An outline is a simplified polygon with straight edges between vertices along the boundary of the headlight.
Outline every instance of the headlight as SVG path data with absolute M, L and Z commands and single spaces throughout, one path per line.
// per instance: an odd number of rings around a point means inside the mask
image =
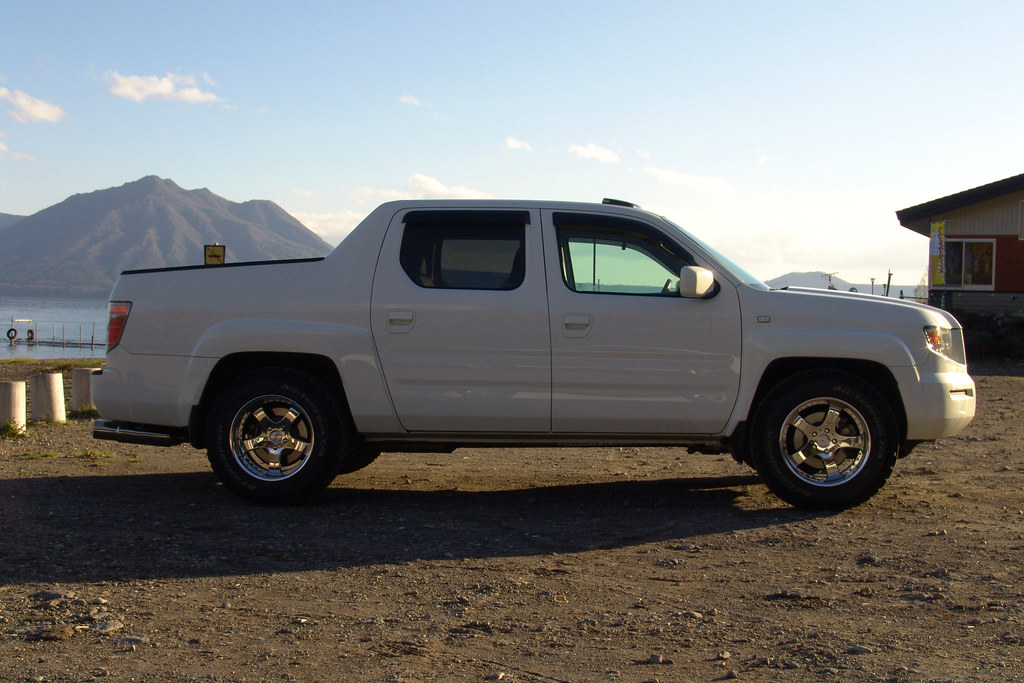
M 952 333 L 950 328 L 933 326 L 924 326 L 924 334 L 927 346 L 933 352 L 947 358 L 953 359 Z

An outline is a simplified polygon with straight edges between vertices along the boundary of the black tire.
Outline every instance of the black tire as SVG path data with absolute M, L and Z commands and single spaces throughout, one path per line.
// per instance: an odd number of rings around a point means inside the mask
M 11 341 L 12 341 L 16 340 L 17 336 L 17 331 L 16 329 L 12 327 L 7 332 L 7 338 Z
M 840 510 L 860 504 L 875 494 L 889 478 L 898 455 L 899 439 L 897 422 L 889 404 L 874 387 L 852 374 L 840 371 L 808 371 L 783 380 L 769 391 L 760 403 L 751 424 L 750 447 L 752 465 L 773 492 L 782 499 L 798 508 Z
M 222 483 L 236 494 L 254 502 L 287 504 L 298 502 L 329 485 L 341 468 L 342 456 L 349 448 L 351 433 L 346 420 L 340 418 L 346 413 L 338 397 L 314 378 L 294 370 L 278 368 L 257 371 L 241 376 L 226 387 L 215 400 L 207 424 L 208 460 Z

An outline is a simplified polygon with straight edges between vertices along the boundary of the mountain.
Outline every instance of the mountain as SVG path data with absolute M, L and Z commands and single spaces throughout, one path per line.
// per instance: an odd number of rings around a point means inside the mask
M 202 264 L 204 244 L 226 244 L 227 262 L 274 260 L 323 256 L 333 248 L 271 201 L 256 200 L 239 203 L 228 201 L 206 189 L 184 190 L 170 180 L 151 176 L 114 188 L 76 195 L 33 215 L 22 218 L 3 230 L 3 248 L 0 252 L 0 292 L 9 295 L 106 297 L 121 270 Z
M 881 296 L 885 290 L 885 280 L 879 279 L 873 284 L 851 284 L 833 274 L 817 271 L 811 272 L 794 272 L 766 281 L 768 285 L 774 288 L 793 287 L 803 287 L 823 289 L 828 289 L 830 285 L 836 290 L 845 291 L 855 290 L 864 293 L 873 293 Z M 892 283 L 889 291 L 891 297 L 913 297 L 918 295 L 917 286 Z
M 0 231 L 1 231 L 19 221 L 23 218 L 23 216 L 0 213 Z
M 848 291 L 855 286 L 837 277 L 823 272 L 804 272 L 798 273 L 794 272 L 766 281 L 768 285 L 774 288 L 782 288 L 787 286 L 817 288 L 823 289 L 832 288 L 843 291 Z

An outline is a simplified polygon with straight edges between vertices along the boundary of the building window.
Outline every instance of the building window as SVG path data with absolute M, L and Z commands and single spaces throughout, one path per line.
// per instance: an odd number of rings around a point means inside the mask
M 947 239 L 945 263 L 946 275 L 946 286 L 952 288 L 980 288 L 991 289 L 994 285 L 995 240 L 957 240 Z

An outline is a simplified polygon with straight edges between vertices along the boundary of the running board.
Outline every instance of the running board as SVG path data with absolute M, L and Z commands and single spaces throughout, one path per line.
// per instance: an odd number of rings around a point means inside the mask
M 124 443 L 161 446 L 173 446 L 187 441 L 187 434 L 185 429 L 160 428 L 143 425 L 124 424 L 110 420 L 96 420 L 93 424 L 93 438 L 103 440 L 110 440 Z

